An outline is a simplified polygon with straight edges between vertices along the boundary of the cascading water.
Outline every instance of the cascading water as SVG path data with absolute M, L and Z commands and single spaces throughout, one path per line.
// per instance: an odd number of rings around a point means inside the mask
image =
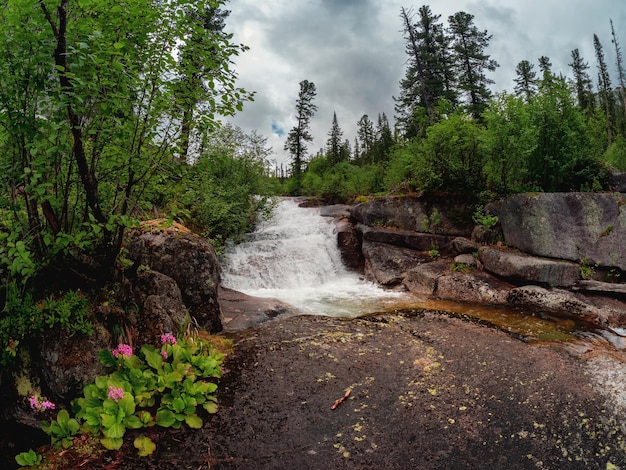
M 259 297 L 273 297 L 291 304 L 305 313 L 327 315 L 339 317 L 353 317 L 363 314 L 384 310 L 387 302 L 398 298 L 400 294 L 383 290 L 371 283 L 364 281 L 355 273 L 347 271 L 343 265 L 337 245 L 333 218 L 320 216 L 318 208 L 301 208 L 294 199 L 282 199 L 275 209 L 271 219 L 260 224 L 247 242 L 231 247 L 226 251 L 222 265 L 222 283 L 226 287 Z

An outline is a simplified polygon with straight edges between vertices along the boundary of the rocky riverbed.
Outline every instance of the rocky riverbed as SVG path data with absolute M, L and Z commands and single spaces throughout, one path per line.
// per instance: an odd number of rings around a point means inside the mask
M 432 311 L 417 311 L 347 320 L 310 316 L 291 316 L 275 320 L 240 335 L 233 352 L 227 359 L 219 390 L 220 412 L 206 419 L 203 430 L 162 432 L 154 436 L 158 451 L 146 458 L 136 457 L 129 441 L 121 453 L 102 455 L 87 462 L 89 468 L 182 469 L 336 468 L 435 469 L 439 468 L 576 469 L 607 469 L 626 468 L 625 403 L 607 399 L 612 393 L 606 385 L 617 378 L 602 375 L 609 371 L 606 360 L 623 365 L 624 356 L 589 357 L 574 345 L 553 347 L 546 343 L 528 343 L 499 330 Z M 602 365 L 602 373 L 591 372 Z

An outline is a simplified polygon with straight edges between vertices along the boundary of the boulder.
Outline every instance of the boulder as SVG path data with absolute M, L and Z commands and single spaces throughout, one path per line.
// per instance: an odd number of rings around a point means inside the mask
M 459 265 L 463 265 L 469 267 L 475 268 L 479 267 L 479 264 L 476 258 L 471 254 L 459 254 L 461 255 L 457 255 L 454 259 L 454 264 Z
M 451 253 L 460 255 L 465 254 L 470 254 L 474 253 L 478 251 L 479 246 L 471 240 L 464 237 L 455 237 L 450 243 L 449 250 L 450 248 Z
M 343 218 L 336 222 L 337 241 L 343 263 L 349 269 L 359 271 L 363 271 L 364 262 L 363 255 L 361 251 L 361 243 L 359 235 L 353 223 L 349 219 Z
M 478 251 L 479 258 L 484 268 L 499 277 L 523 283 L 538 283 L 551 286 L 568 287 L 577 283 L 580 278 L 579 265 L 571 262 L 531 256 L 523 253 L 513 252 L 483 245 Z
M 421 263 L 430 261 L 431 257 L 424 252 L 420 252 L 406 248 L 397 247 L 381 243 L 364 241 L 362 247 L 365 260 L 365 275 L 370 280 L 375 281 L 384 286 L 392 286 L 401 283 L 406 275 L 407 271 Z
M 533 255 L 575 261 L 583 261 L 605 267 L 616 267 L 622 270 L 626 269 L 626 252 L 622 243 L 626 236 L 626 193 L 573 193 L 558 193 L 518 194 L 498 203 L 489 205 L 487 209 L 498 217 L 502 228 L 505 243 L 522 251 Z
M 294 307 L 279 300 L 271 298 L 263 298 L 251 296 L 228 288 L 220 287 L 219 292 L 219 302 L 224 315 L 224 333 L 234 334 L 258 326 L 268 321 L 278 318 L 283 318 L 299 314 L 299 313 Z
M 471 203 L 462 195 L 426 195 L 420 194 L 415 195 L 376 197 L 371 198 L 366 202 L 352 207 L 350 212 L 353 218 L 359 223 L 373 227 L 382 227 L 426 233 L 440 234 L 469 237 L 473 228 Z
M 521 306 L 525 308 L 547 311 L 566 317 L 576 317 L 584 321 L 604 325 L 610 324 L 619 326 L 624 323 L 624 313 L 610 308 L 595 305 L 584 297 L 563 289 L 548 289 L 534 285 L 529 285 L 512 289 L 507 296 L 507 302 L 512 305 Z
M 362 224 L 358 224 L 357 229 L 362 235 L 363 240 L 408 248 L 415 250 L 425 251 L 433 249 L 437 249 L 441 253 L 447 252 L 448 246 L 454 237 L 427 233 L 423 233 L 407 230 L 367 226 Z
M 442 276 L 449 272 L 450 264 L 449 260 L 441 259 L 436 261 L 420 264 L 409 270 L 406 274 L 402 284 L 411 292 L 420 295 L 433 295 L 437 287 L 437 280 Z
M 55 399 L 68 400 L 80 395 L 84 385 L 94 381 L 97 376 L 106 372 L 98 359 L 98 355 L 102 349 L 111 348 L 112 339 L 108 330 L 101 324 L 95 322 L 93 335 L 89 336 L 84 335 L 70 336 L 63 334 L 46 334 L 40 345 L 41 369 L 46 386 L 53 394 Z
M 162 224 L 156 223 L 144 224 L 141 232 L 135 233 L 127 246 L 129 258 L 174 279 L 180 289 L 183 301 L 191 316 L 198 325 L 212 332 L 222 331 L 222 315 L 219 306 L 217 292 L 220 282 L 220 271 L 218 258 L 214 248 L 207 240 L 190 232 L 178 224 Z
M 135 282 L 133 291 L 136 297 L 136 302 L 140 306 L 137 316 L 135 327 L 137 344 L 159 344 L 159 339 L 162 334 L 167 333 L 178 334 L 189 322 L 188 310 L 183 302 L 179 287 L 175 280 L 170 277 L 155 271 L 149 270 L 139 274 Z
M 509 291 L 513 286 L 503 281 L 497 279 L 487 273 L 479 271 L 473 271 L 469 272 L 454 272 L 438 277 L 434 294 L 438 298 L 445 300 L 460 300 L 464 302 L 488 304 L 493 305 L 507 303 L 507 295 Z

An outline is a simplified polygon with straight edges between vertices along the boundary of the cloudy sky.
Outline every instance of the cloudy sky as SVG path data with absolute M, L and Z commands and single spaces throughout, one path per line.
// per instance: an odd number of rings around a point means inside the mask
M 375 122 L 379 113 L 385 112 L 393 126 L 394 106 L 393 96 L 398 96 L 398 85 L 405 72 L 406 55 L 399 12 L 401 7 L 418 9 L 423 3 L 410 3 L 399 0 L 230 0 L 226 6 L 231 12 L 225 29 L 234 34 L 234 41 L 251 47 L 235 61 L 240 86 L 256 93 L 255 101 L 247 104 L 232 122 L 248 132 L 254 130 L 267 137 L 277 162 L 289 162 L 283 148 L 287 133 L 295 124 L 295 105 L 301 81 L 306 79 L 315 83 L 318 92 L 314 102 L 319 108 L 310 124 L 314 140 L 309 147 L 309 154 L 314 154 L 326 144 L 334 111 L 346 138 L 354 142 L 357 121 L 366 113 Z M 592 34 L 597 33 L 603 45 L 606 61 L 614 73 L 615 63 L 609 23 L 612 18 L 622 50 L 626 56 L 626 0 L 437 0 L 429 4 L 433 13 L 440 14 L 443 24 L 455 12 L 464 11 L 474 15 L 475 26 L 493 35 L 488 52 L 501 66 L 490 76 L 495 80 L 494 91 L 512 91 L 516 64 L 525 59 L 535 63 L 542 54 L 550 58 L 554 72 L 570 76 L 570 52 L 577 47 L 588 64 L 593 78 L 597 73 Z

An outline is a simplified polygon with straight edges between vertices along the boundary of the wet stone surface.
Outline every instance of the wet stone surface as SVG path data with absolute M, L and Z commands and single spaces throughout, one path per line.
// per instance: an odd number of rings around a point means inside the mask
M 298 316 L 270 322 L 244 337 L 227 360 L 225 373 L 219 388 L 220 411 L 207 419 L 202 430 L 156 434 L 157 450 L 152 456 L 141 459 L 133 455 L 132 443 L 125 444 L 125 452 L 93 462 L 90 468 L 101 468 L 322 469 L 407 469 L 482 468 L 533 469 L 593 469 L 626 468 L 625 417 L 606 407 L 604 398 L 592 386 L 593 380 L 579 360 L 562 350 L 528 344 L 497 330 L 439 314 L 426 312 L 415 316 L 386 315 L 348 321 L 324 317 Z

